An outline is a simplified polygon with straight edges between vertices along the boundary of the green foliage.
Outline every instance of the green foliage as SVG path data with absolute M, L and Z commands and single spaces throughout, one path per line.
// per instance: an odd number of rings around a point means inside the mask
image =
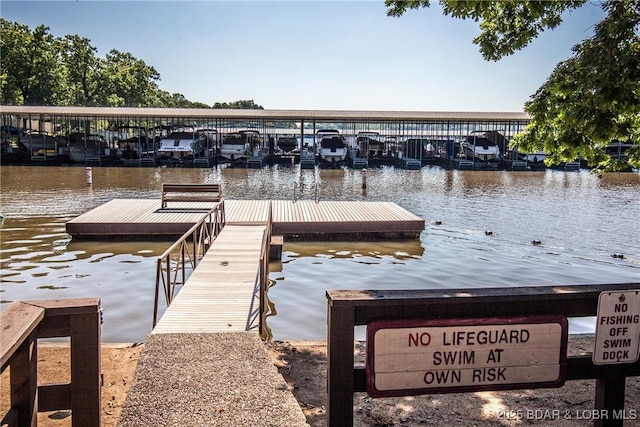
M 151 95 L 147 102 L 147 106 L 159 108 L 198 108 L 203 109 L 212 108 L 208 105 L 200 102 L 193 102 L 188 100 L 184 95 L 177 93 L 171 94 L 163 90 L 157 89 Z
M 581 157 L 601 172 L 618 170 L 631 166 L 640 168 L 640 152 L 637 146 L 626 152 L 627 159 L 613 159 L 605 153 L 606 147 L 614 140 L 639 142 L 640 138 L 640 38 L 637 31 L 640 20 L 640 2 L 628 0 L 606 2 L 603 6 L 608 13 L 606 18 L 596 25 L 594 36 L 575 46 L 571 57 L 557 65 L 549 78 L 524 106 L 532 120 L 523 133 L 515 137 L 514 142 L 523 152 L 543 149 L 552 155 L 547 159 L 551 165 Z
M 63 84 L 64 71 L 60 63 L 53 36 L 49 34 L 49 27 L 39 26 L 31 32 L 27 26 L 0 19 L 0 50 L 2 54 L 2 60 L 0 66 L 0 75 L 2 75 L 2 92 L 1 99 L 3 103 L 33 105 L 49 105 L 54 104 L 58 101 Z
M 140 107 L 147 105 L 148 99 L 150 94 L 157 90 L 157 86 L 156 82 L 161 78 L 153 67 L 149 66 L 143 61 L 136 58 L 129 53 L 123 53 L 113 48 L 106 56 L 104 64 L 105 72 L 105 78 L 109 92 L 117 96 L 111 98 L 109 106 L 117 106 Z
M 480 51 L 485 59 L 496 61 L 521 49 L 546 29 L 552 29 L 558 26 L 562 21 L 562 13 L 582 6 L 587 0 L 541 1 L 534 1 L 512 0 L 489 1 L 441 0 L 444 15 L 464 19 L 472 19 L 479 23 L 481 34 L 472 41 L 480 46 Z M 386 0 L 387 12 L 389 16 L 399 17 L 409 9 L 417 9 L 430 6 L 430 0 Z
M 106 105 L 106 94 L 105 87 L 104 62 L 95 56 L 97 49 L 91 45 L 89 39 L 75 35 L 67 35 L 60 42 L 60 48 L 62 55 L 62 61 L 67 70 L 67 85 L 68 95 L 67 100 L 69 104 L 80 106 L 87 106 Z
M 575 46 L 571 57 L 557 65 L 552 74 L 524 106 L 532 122 L 511 142 L 522 152 L 545 151 L 549 156 L 545 161 L 551 165 L 583 158 L 600 172 L 640 166 L 640 149 L 637 145 L 625 152 L 626 158 L 614 159 L 605 152 L 606 146 L 617 140 L 638 144 L 640 124 L 640 45 L 638 32 L 640 27 L 640 0 L 608 0 L 600 4 L 607 15 L 596 27 L 594 35 Z M 474 1 L 440 0 L 445 15 L 465 19 L 469 18 L 479 22 L 481 34 L 473 40 L 486 60 L 498 60 L 523 48 L 543 31 L 557 27 L 562 21 L 562 13 L 582 6 L 586 0 L 560 1 Z M 408 10 L 429 6 L 429 0 L 385 0 L 389 16 L 400 16 Z
M 385 6 L 388 8 L 387 15 L 390 16 L 398 17 L 402 15 L 409 9 L 417 9 L 430 6 L 430 0 L 385 0 Z
M 226 102 L 222 103 L 216 102 L 213 106 L 214 109 L 263 109 L 263 107 L 259 105 L 255 104 L 253 100 L 240 100 L 235 102 L 227 103 Z
M 571 1 L 483 1 L 479 2 L 471 1 L 452 1 L 444 3 L 444 13 L 453 17 L 465 19 L 470 18 L 480 22 L 481 34 L 472 41 L 480 46 L 480 51 L 485 59 L 496 61 L 525 47 L 544 30 L 556 28 L 562 21 L 562 13 L 568 10 L 580 7 L 584 4 L 584 0 Z
M 0 64 L 0 100 L 1 104 L 26 105 L 124 106 L 132 107 L 211 108 L 205 103 L 188 101 L 181 93 L 170 94 L 158 88 L 160 75 L 153 67 L 129 53 L 113 49 L 103 58 L 97 57 L 97 51 L 89 39 L 76 35 L 68 35 L 62 38 L 55 38 L 44 25 L 31 30 L 28 26 L 0 18 L 0 50 L 2 57 Z M 223 108 L 262 108 L 251 100 L 220 104 L 228 106 Z

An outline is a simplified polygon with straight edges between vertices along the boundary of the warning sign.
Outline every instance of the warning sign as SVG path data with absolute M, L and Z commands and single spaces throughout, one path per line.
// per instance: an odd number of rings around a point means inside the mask
M 367 392 L 374 397 L 522 388 L 559 387 L 564 383 L 566 364 L 567 320 L 561 316 L 534 316 L 534 317 L 475 319 L 456 319 L 421 321 L 382 321 L 369 324 L 367 330 Z
M 632 363 L 638 360 L 640 347 L 640 290 L 602 292 L 599 296 L 597 312 L 596 334 L 595 345 L 592 358 L 594 364 L 609 364 Z

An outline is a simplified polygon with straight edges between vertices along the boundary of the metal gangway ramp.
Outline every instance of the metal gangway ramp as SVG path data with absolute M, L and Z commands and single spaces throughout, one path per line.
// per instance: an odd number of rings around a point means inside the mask
M 145 347 L 137 367 L 135 380 L 128 393 L 117 427 L 137 427 L 143 425 L 172 425 L 185 427 L 208 426 L 246 426 L 301 427 L 308 426 L 299 405 L 269 356 L 258 332 L 261 328 L 261 316 L 268 271 L 271 218 L 270 204 L 252 202 L 253 222 L 234 222 L 232 211 L 217 235 L 207 234 L 205 239 L 208 250 L 200 257 L 197 248 L 190 252 L 199 259 L 189 277 L 177 286 L 181 288 L 145 341 Z
M 226 332 L 253 330 L 258 327 L 259 315 L 259 302 L 254 296 L 259 294 L 265 242 L 269 235 L 268 225 L 234 225 L 226 224 L 222 230 L 160 319 L 151 334 L 173 333 Z

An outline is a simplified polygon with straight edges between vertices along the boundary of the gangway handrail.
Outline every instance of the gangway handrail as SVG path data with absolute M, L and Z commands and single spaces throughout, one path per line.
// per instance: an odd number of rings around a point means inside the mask
M 166 305 L 169 306 L 175 295 L 178 287 L 184 284 L 187 278 L 186 270 L 188 265 L 194 269 L 220 233 L 226 222 L 224 203 L 222 198 L 216 205 L 206 213 L 185 233 L 162 254 L 158 258 L 156 264 L 156 278 L 154 302 L 153 327 L 157 325 L 160 288 L 162 284 Z
M 270 250 L 272 230 L 272 210 L 270 205 L 268 213 L 268 218 L 265 231 L 264 231 L 260 256 L 260 266 L 258 276 L 257 278 L 259 282 L 259 333 L 262 337 L 266 337 L 266 302 L 269 279 L 269 272 Z

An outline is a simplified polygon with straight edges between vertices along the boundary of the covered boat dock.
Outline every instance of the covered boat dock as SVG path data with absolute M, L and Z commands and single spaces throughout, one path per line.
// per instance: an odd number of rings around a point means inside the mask
M 406 168 L 415 168 L 435 164 L 445 167 L 474 166 L 479 162 L 468 159 L 461 146 L 465 143 L 475 146 L 478 137 L 471 135 L 501 135 L 495 142 L 500 146 L 501 160 L 516 160 L 517 155 L 508 145 L 512 137 L 523 130 L 530 120 L 528 114 L 521 112 L 448 112 L 424 111 L 299 110 L 176 109 L 154 108 L 98 107 L 2 106 L 1 119 L 2 126 L 21 130 L 20 136 L 3 138 L 2 154 L 6 158 L 21 156 L 29 162 L 37 154 L 24 149 L 28 144 L 19 144 L 42 134 L 60 137 L 54 149 L 57 156 L 49 155 L 44 161 L 40 157 L 38 163 L 68 161 L 69 145 L 64 143 L 65 135 L 81 133 L 86 137 L 76 142 L 75 151 L 82 151 L 82 144 L 98 134 L 104 141 L 103 146 L 97 148 L 97 155 L 89 158 L 92 163 L 121 166 L 183 166 L 210 167 L 223 163 L 239 163 L 246 166 L 254 164 L 249 160 L 261 159 L 259 166 L 267 164 L 293 164 L 308 158 L 307 154 L 314 153 L 319 143 L 318 131 L 332 129 L 343 135 L 349 152 L 344 165 L 355 167 L 390 165 Z M 178 126 L 202 136 L 197 148 L 183 156 L 168 155 L 161 150 L 160 142 L 168 136 L 167 129 Z M 246 152 L 230 160 L 223 157 L 220 151 L 226 136 L 248 130 L 259 132 L 260 137 L 246 142 Z M 279 143 L 280 139 L 289 141 L 295 137 L 297 145 L 292 148 Z M 357 138 L 365 133 L 369 138 Z

